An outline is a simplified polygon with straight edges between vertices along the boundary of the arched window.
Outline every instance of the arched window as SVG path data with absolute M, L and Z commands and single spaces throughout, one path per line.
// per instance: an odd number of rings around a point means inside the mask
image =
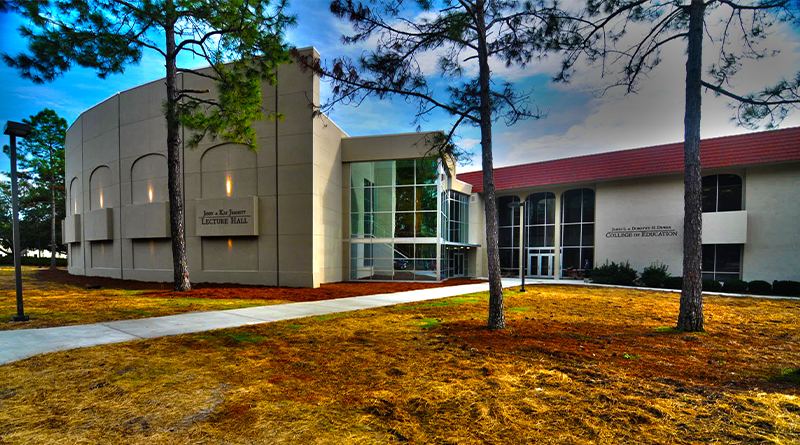
M 525 208 L 526 212 L 525 225 L 528 247 L 554 247 L 555 217 L 555 194 L 551 192 L 543 192 L 529 195 L 526 199 L 526 204 Z
M 582 269 L 586 260 L 593 266 L 594 240 L 595 194 L 592 189 L 576 189 L 567 191 L 562 194 L 562 214 L 561 235 L 562 259 L 561 264 L 562 272 L 567 269 Z
M 730 174 L 721 174 L 702 177 L 702 212 L 716 212 L 737 211 L 742 210 L 742 179 L 738 175 Z
M 510 204 L 520 202 L 520 198 L 516 196 L 504 196 L 498 198 L 497 203 L 499 235 L 499 242 L 500 266 L 502 271 L 506 274 L 513 275 L 518 274 L 519 270 L 520 226 L 520 218 L 519 207 L 509 207 Z

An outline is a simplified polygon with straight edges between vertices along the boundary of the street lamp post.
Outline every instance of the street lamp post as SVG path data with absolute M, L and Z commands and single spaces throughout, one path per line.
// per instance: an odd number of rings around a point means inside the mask
M 22 286 L 20 240 L 19 225 L 19 213 L 17 171 L 16 137 L 26 137 L 30 132 L 30 125 L 11 121 L 7 121 L 4 130 L 4 134 L 10 136 L 10 155 L 12 199 L 13 239 L 13 253 L 15 269 L 15 282 L 16 292 L 17 314 L 11 318 L 13 322 L 29 321 L 29 317 L 24 314 Z
M 508 207 L 515 208 L 520 208 L 520 218 L 521 220 L 520 225 L 522 230 L 520 252 L 520 271 L 521 285 L 520 292 L 526 292 L 525 285 L 525 275 L 524 271 L 525 261 L 525 255 L 524 253 L 526 244 L 525 241 L 525 234 L 526 232 L 524 222 L 525 205 L 526 203 L 525 201 L 521 201 L 516 203 L 510 203 Z

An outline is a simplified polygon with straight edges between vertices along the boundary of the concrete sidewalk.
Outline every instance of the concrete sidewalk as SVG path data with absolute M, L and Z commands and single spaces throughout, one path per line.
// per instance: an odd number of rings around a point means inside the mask
M 425 289 L 412 291 L 328 300 L 255 307 L 221 311 L 196 312 L 170 316 L 51 328 L 4 331 L 0 331 L 0 364 L 9 363 L 43 353 L 142 339 L 191 333 L 292 319 L 373 308 L 449 297 L 489 290 L 488 283 Z M 503 288 L 519 286 L 519 279 L 502 279 Z

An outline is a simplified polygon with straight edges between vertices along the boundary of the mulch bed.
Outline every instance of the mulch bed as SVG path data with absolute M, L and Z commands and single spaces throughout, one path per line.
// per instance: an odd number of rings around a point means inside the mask
M 189 298 L 280 300 L 297 302 L 325 300 L 358 296 L 400 292 L 423 289 L 482 283 L 487 281 L 463 278 L 450 279 L 441 283 L 401 282 L 346 282 L 322 284 L 319 288 L 300 288 L 248 285 L 225 283 L 192 283 L 193 289 L 187 292 L 173 292 L 171 283 L 146 282 L 131 280 L 122 280 L 113 278 L 72 275 L 62 270 L 41 270 L 34 273 L 36 280 L 83 287 L 97 287 L 130 290 L 139 290 L 146 291 L 140 295 L 158 298 Z

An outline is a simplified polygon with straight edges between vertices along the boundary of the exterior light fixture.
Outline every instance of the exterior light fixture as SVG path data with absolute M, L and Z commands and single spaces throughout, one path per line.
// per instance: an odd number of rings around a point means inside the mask
M 29 317 L 24 314 L 21 268 L 19 221 L 19 208 L 17 170 L 16 137 L 26 137 L 30 132 L 30 125 L 23 123 L 7 121 L 3 133 L 9 136 L 10 140 L 10 154 L 12 198 L 13 255 L 15 268 L 15 281 L 17 313 L 11 320 L 15 322 L 28 321 Z M 51 251 L 51 255 L 56 254 Z
M 149 202 L 153 202 L 153 190 L 152 185 L 149 185 L 148 190 L 148 194 Z
M 102 189 L 100 190 L 99 199 L 99 205 L 100 209 L 103 209 L 104 207 L 104 203 Z
M 232 192 L 232 185 L 230 176 L 229 175 L 226 179 L 226 193 L 228 197 L 230 197 Z
M 74 210 L 73 214 L 77 214 L 77 200 L 78 199 L 74 200 Z
M 518 202 L 513 202 L 509 204 L 510 208 L 521 208 L 520 217 L 520 226 L 523 231 L 521 239 L 522 243 L 520 250 L 520 271 L 521 285 L 520 292 L 526 292 L 525 285 L 525 273 L 524 275 L 525 257 L 524 252 L 526 244 L 525 240 L 524 219 L 523 217 L 525 209 L 525 201 Z

